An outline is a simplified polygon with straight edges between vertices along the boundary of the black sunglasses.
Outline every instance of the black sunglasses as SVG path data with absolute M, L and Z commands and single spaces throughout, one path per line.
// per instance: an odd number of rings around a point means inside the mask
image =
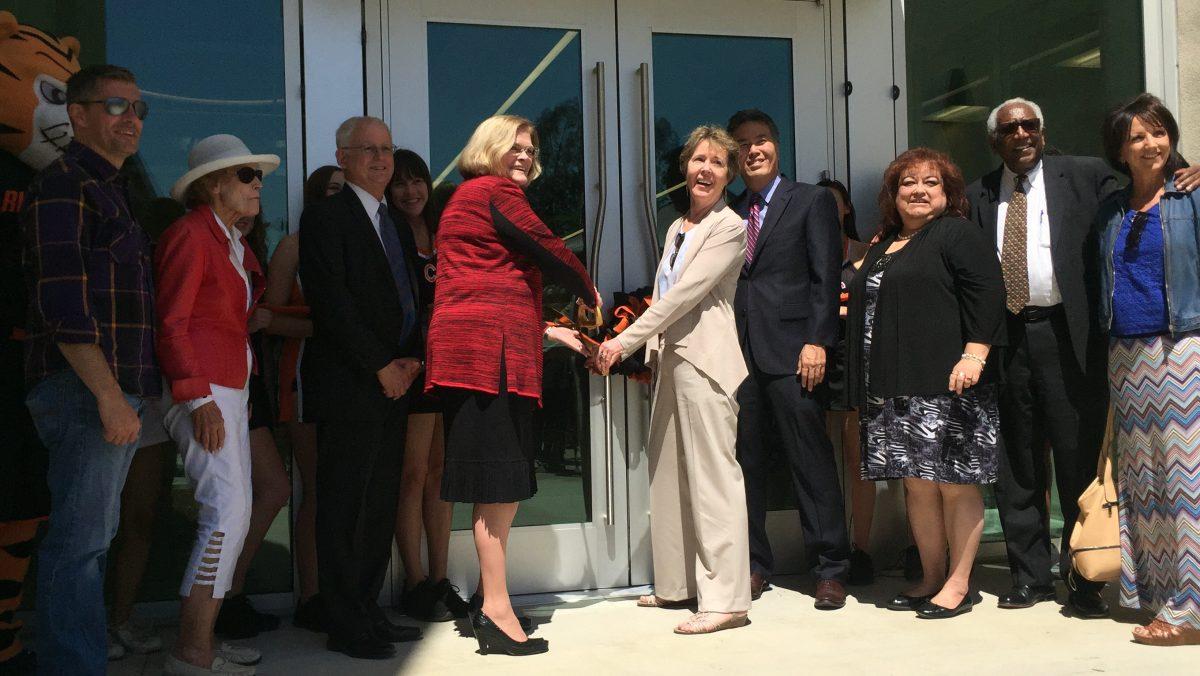
M 1040 119 L 1034 118 L 1006 122 L 997 126 L 997 130 L 1000 135 L 1007 136 L 1015 134 L 1019 127 L 1029 134 L 1035 134 L 1039 132 L 1041 128 L 1041 123 Z
M 685 238 L 685 233 L 681 231 L 676 236 L 674 240 L 674 249 L 669 262 L 669 267 L 673 268 L 683 242 Z
M 101 100 L 90 100 L 78 101 L 75 103 L 84 104 L 103 104 L 107 113 L 112 116 L 122 116 L 132 106 L 135 115 L 139 120 L 143 120 L 148 116 L 149 110 L 148 104 L 144 101 L 140 100 L 134 101 L 121 97 L 111 97 Z
M 248 166 L 244 166 L 237 169 L 235 174 L 239 181 L 245 184 L 250 184 L 257 178 L 260 182 L 263 178 L 263 170 L 254 168 Z
M 1136 211 L 1132 219 L 1130 229 L 1125 243 L 1125 247 L 1127 254 L 1136 254 L 1139 247 L 1141 237 L 1145 229 L 1149 216 L 1147 212 L 1140 211 Z

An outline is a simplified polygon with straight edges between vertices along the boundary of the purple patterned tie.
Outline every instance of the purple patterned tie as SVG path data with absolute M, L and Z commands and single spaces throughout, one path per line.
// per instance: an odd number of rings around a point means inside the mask
M 761 226 L 761 213 L 763 204 L 763 200 L 760 194 L 755 193 L 752 198 L 747 223 L 746 265 L 749 266 L 753 260 L 756 245 Z

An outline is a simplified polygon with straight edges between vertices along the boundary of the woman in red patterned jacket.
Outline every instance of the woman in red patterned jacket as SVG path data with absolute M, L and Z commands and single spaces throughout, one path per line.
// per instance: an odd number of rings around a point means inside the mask
M 458 187 L 443 213 L 436 236 L 438 256 L 433 314 L 428 334 L 426 391 L 436 391 L 444 406 L 445 445 L 442 500 L 473 503 L 473 531 L 481 568 L 480 587 L 472 603 L 471 624 L 482 652 L 501 652 L 513 655 L 545 652 L 549 647 L 543 639 L 529 639 L 513 611 L 507 591 L 504 549 L 518 502 L 534 495 L 532 412 L 541 402 L 543 334 L 578 348 L 577 341 L 544 328 L 542 316 L 543 273 L 594 308 L 600 297 L 581 262 L 533 212 L 522 190 L 540 174 L 536 131 L 529 119 L 501 114 L 487 119 L 475 130 L 459 158 L 458 169 L 468 180 Z

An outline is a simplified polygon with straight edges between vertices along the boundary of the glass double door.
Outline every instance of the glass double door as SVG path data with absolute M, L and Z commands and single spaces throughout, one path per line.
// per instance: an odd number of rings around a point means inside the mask
M 458 154 L 476 125 L 491 114 L 512 113 L 532 119 L 538 128 L 543 174 L 527 191 L 533 210 L 584 261 L 610 306 L 613 292 L 649 286 L 665 230 L 688 202 L 677 158 L 689 131 L 702 122 L 723 125 L 734 111 L 752 106 L 766 111 L 780 123 L 783 173 L 810 182 L 835 169 L 827 7 L 811 2 L 780 0 L 715 1 L 549 0 L 544 1 L 394 0 L 382 4 L 378 50 L 384 95 L 378 104 L 398 144 L 415 150 L 428 159 L 438 200 L 464 179 L 455 168 Z M 544 407 L 538 412 L 537 495 L 520 505 L 509 543 L 509 585 L 514 594 L 642 585 L 652 581 L 646 439 L 649 420 L 649 387 L 620 378 L 590 376 L 574 352 L 548 343 L 544 352 Z M 464 588 L 473 588 L 477 572 L 468 505 L 457 505 L 450 555 L 450 579 Z M 794 513 L 771 518 L 780 561 L 794 566 L 801 550 Z M 564 289 L 546 288 L 544 313 L 549 320 L 573 304 Z

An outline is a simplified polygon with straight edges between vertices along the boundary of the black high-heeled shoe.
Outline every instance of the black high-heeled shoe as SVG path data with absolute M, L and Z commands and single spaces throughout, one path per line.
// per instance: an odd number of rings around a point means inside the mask
M 474 626 L 475 618 L 481 611 L 483 602 L 483 598 L 477 591 L 470 599 L 468 606 L 467 614 Z M 523 631 L 528 634 L 534 630 L 534 624 L 531 618 L 518 613 L 514 610 L 518 621 Z
M 472 614 L 473 622 L 472 626 L 481 654 L 506 654 L 512 656 L 524 656 L 544 653 L 548 652 L 548 643 L 545 639 L 528 637 L 525 641 L 519 642 L 511 638 L 501 629 L 480 609 Z

